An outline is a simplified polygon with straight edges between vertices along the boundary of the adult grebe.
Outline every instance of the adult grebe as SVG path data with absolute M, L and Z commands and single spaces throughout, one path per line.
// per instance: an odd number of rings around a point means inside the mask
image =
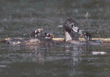
M 42 35 L 42 30 L 44 29 L 38 29 L 34 31 L 31 33 L 31 38 L 27 39 L 23 38 L 5 38 L 3 41 L 11 45 L 35 45 L 40 43 L 39 37 L 40 39 Z
M 83 32 L 83 30 L 80 30 L 77 22 L 75 22 L 77 21 L 72 18 L 69 18 L 71 19 L 67 19 L 64 23 L 64 27 L 65 37 L 66 42 L 77 44 L 82 44 L 80 45 L 85 44 L 98 45 L 102 44 L 103 42 L 104 41 L 98 40 L 91 40 L 91 34 L 87 32 Z M 81 41 L 80 43 L 79 39 L 80 37 L 84 37 L 85 41 Z
M 81 35 L 82 34 L 82 30 L 80 30 L 77 22 L 75 22 L 77 21 L 72 18 L 68 19 L 64 22 L 64 27 L 65 37 L 66 41 L 73 40 L 78 40 L 80 34 Z
M 48 43 L 52 44 L 53 42 L 52 37 L 53 39 L 53 34 L 51 33 L 46 33 L 46 31 L 43 35 L 42 33 L 43 29 L 36 29 L 38 30 L 34 30 L 31 34 L 31 38 L 18 38 L 20 37 L 16 38 L 18 37 L 14 38 L 6 38 L 0 41 L 2 43 L 7 43 L 14 46 L 15 45 L 38 45 L 47 43 L 50 44 Z

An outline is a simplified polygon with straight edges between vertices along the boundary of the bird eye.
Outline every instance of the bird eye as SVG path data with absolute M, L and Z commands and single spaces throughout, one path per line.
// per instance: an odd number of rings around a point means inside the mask
M 74 25 L 74 23 L 71 23 L 71 27 L 75 26 Z

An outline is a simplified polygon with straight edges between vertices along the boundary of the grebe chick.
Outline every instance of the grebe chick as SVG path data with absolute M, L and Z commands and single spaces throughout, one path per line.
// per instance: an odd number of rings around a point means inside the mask
M 87 42 L 92 45 L 100 45 L 104 43 L 102 40 L 92 40 L 91 34 L 89 32 L 85 32 L 80 36 L 83 36 L 86 42 Z
M 44 33 L 44 39 L 48 40 L 52 40 L 53 36 L 53 34 L 51 33 Z
M 28 40 L 23 41 L 22 45 L 39 45 L 43 43 L 47 43 L 49 41 L 50 42 L 53 37 L 52 33 L 46 33 L 42 34 L 43 29 L 38 29 L 34 31 L 31 33 L 31 37 L 33 37 Z
M 41 45 L 46 45 L 51 46 L 56 45 L 56 42 L 53 40 L 51 39 L 55 36 L 51 33 L 48 33 L 46 31 L 42 37 L 41 41 Z
M 89 32 L 85 32 L 82 34 L 80 35 L 84 37 L 86 41 L 92 40 L 91 35 Z
M 43 35 L 42 34 L 43 29 L 38 29 L 34 31 L 31 33 L 31 38 L 39 38 Z
M 38 30 L 34 30 L 31 34 L 31 38 L 23 41 L 22 45 L 39 45 L 41 43 L 40 39 L 42 39 L 42 33 L 43 29 L 36 29 Z

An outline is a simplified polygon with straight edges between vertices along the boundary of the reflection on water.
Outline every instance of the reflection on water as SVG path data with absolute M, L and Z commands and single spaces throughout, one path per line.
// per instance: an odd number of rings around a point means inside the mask
M 110 64 L 109 59 L 110 61 L 109 52 L 109 51 L 104 49 L 106 48 L 105 47 L 99 46 L 81 46 L 65 44 L 64 45 L 60 45 L 52 47 L 46 46 L 42 47 L 32 46 L 19 46 L 21 45 L 16 46 L 4 45 L 2 43 L 0 50 L 0 60 L 1 58 L 0 64 L 0 68 L 1 76 L 41 76 L 39 77 L 44 76 L 64 76 L 71 77 L 76 76 L 80 77 L 85 76 L 109 76 L 110 71 L 109 73 Z

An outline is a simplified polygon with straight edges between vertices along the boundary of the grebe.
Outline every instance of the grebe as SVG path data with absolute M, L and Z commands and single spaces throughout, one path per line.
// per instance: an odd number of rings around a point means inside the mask
M 65 41 L 71 43 L 78 44 L 82 44 L 80 45 L 85 44 L 94 45 L 98 45 L 103 44 L 103 41 L 99 40 L 91 40 L 91 34 L 88 32 L 83 32 L 83 30 L 80 30 L 77 22 L 75 22 L 77 21 L 72 18 L 69 19 L 67 19 L 64 23 L 64 27 L 65 37 Z M 84 37 L 85 41 L 81 41 L 80 43 L 79 39 L 80 37 Z
M 51 33 L 46 33 L 45 31 L 44 35 L 44 39 L 51 40 L 53 38 L 53 34 Z
M 43 45 L 41 44 L 45 45 L 45 43 L 48 44 L 46 43 L 50 44 L 48 43 L 52 44 L 53 42 L 52 37 L 53 39 L 53 34 L 51 33 L 45 33 L 47 32 L 43 33 L 42 34 L 43 29 L 36 29 L 38 30 L 34 30 L 31 34 L 30 36 L 32 37 L 30 38 L 25 39 L 27 38 L 18 38 L 20 37 L 12 38 L 6 38 L 2 40 L 0 40 L 0 43 L 6 43 L 14 46 L 15 45 L 41 45 L 39 44 Z
M 91 35 L 89 32 L 85 32 L 82 34 L 80 35 L 82 36 L 86 39 L 84 40 L 92 40 Z
M 5 43 L 5 42 L 11 45 L 35 45 L 40 44 L 40 42 L 39 38 L 41 38 L 43 29 L 38 29 L 34 31 L 31 33 L 31 38 L 27 39 L 23 38 L 6 38 L 2 41 Z
M 34 31 L 31 33 L 31 38 L 39 38 L 43 40 L 51 40 L 53 38 L 53 34 L 51 33 L 46 33 L 48 32 L 42 33 L 43 29 L 38 29 Z
M 10 38 L 6 39 L 7 41 L 5 42 L 11 45 L 43 45 L 49 44 L 47 45 L 52 44 L 53 40 L 52 41 L 53 35 L 52 33 L 46 33 L 46 31 L 43 35 L 42 33 L 43 29 L 36 29 L 38 30 L 34 30 L 31 34 L 31 38 L 27 39 L 15 38 Z M 45 43 L 46 43 L 47 44 L 45 44 Z
M 34 30 L 31 34 L 31 38 L 38 38 L 42 36 L 42 33 L 43 29 L 36 29 L 38 30 Z
M 52 38 L 55 36 L 51 33 L 48 33 L 46 31 L 42 37 L 41 41 L 41 45 L 45 45 L 52 46 L 56 45 L 56 43 Z
M 52 42 L 53 34 L 51 33 L 47 33 L 45 32 L 44 34 L 42 33 L 43 29 L 38 29 L 34 31 L 31 33 L 31 39 L 29 40 L 24 41 L 22 44 L 23 45 L 43 45 L 48 42 Z
M 66 42 L 70 40 L 78 40 L 79 39 L 79 35 L 83 34 L 82 33 L 82 30 L 80 30 L 77 22 L 72 18 L 68 19 L 64 22 L 64 29 Z

